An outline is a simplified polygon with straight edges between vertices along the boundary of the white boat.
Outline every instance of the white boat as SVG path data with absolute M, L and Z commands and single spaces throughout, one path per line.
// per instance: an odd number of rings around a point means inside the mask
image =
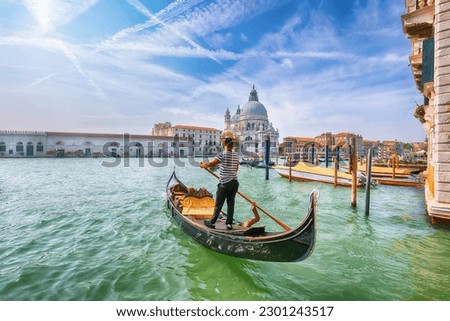
M 334 168 L 321 167 L 311 164 L 303 162 L 300 162 L 294 166 L 290 170 L 289 166 L 275 166 L 274 168 L 280 176 L 287 178 L 291 177 L 292 179 L 302 181 L 315 181 L 332 184 L 334 185 L 336 180 L 336 185 L 350 187 L 352 183 L 352 175 L 347 173 L 338 171 L 336 179 L 335 181 L 335 172 Z M 358 174 L 357 180 L 358 178 L 357 186 L 365 186 L 365 178 L 362 174 Z

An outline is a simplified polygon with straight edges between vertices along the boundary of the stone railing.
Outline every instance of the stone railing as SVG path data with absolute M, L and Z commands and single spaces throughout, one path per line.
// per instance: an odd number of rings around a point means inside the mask
M 42 131 L 31 131 L 13 130 L 0 130 L 0 134 L 6 134 L 23 135 L 46 135 L 46 132 Z
M 405 4 L 407 11 L 407 13 L 411 13 L 412 12 L 423 8 L 427 6 L 434 6 L 435 1 L 433 0 L 405 0 Z

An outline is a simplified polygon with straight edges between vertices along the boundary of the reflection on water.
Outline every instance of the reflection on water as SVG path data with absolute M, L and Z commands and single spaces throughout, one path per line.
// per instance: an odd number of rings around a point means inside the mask
M 165 204 L 165 185 L 175 166 L 179 177 L 189 186 L 205 187 L 214 193 L 217 181 L 205 171 L 189 165 L 177 168 L 171 159 L 165 167 L 139 166 L 138 160 L 130 158 L 130 167 L 102 168 L 100 159 L 0 159 L 0 300 L 448 300 L 450 236 L 448 228 L 431 226 L 426 219 L 422 189 L 380 186 L 371 191 L 370 216 L 364 216 L 364 189 L 358 189 L 358 208 L 350 208 L 350 190 L 317 183 L 289 182 L 271 171 L 269 181 L 264 180 L 264 170 L 241 167 L 239 175 L 241 190 L 265 209 L 290 226 L 296 226 L 306 215 L 310 190 L 319 189 L 317 245 L 311 257 L 301 263 L 276 263 L 252 261 L 229 257 L 207 250 L 185 235 L 171 219 Z M 238 198 L 236 217 L 242 221 L 250 216 L 250 204 Z M 279 229 L 278 225 L 263 216 L 261 222 L 268 229 Z

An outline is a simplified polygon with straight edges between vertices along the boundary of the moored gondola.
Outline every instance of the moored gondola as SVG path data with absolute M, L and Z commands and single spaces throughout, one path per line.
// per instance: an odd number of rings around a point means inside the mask
M 226 229 L 224 220 L 220 219 L 216 222 L 216 228 L 212 229 L 205 226 L 202 221 L 209 218 L 212 214 L 214 203 L 211 193 L 204 189 L 196 190 L 185 186 L 173 172 L 167 184 L 166 190 L 167 198 L 167 204 L 173 218 L 185 233 L 204 246 L 212 250 L 231 256 L 254 260 L 281 262 L 299 262 L 310 256 L 314 248 L 316 233 L 316 205 L 319 194 L 318 190 L 313 190 L 310 195 L 310 203 L 308 213 L 298 226 L 292 229 L 281 223 L 285 230 L 280 232 L 274 232 L 266 231 L 265 226 L 252 226 L 257 219 L 235 224 L 232 230 Z M 264 210 L 254 203 L 253 212 L 258 218 L 257 209 Z

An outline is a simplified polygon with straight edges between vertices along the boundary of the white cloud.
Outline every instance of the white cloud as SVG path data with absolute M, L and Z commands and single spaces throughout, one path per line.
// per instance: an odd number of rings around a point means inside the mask
M 17 49 L 29 48 L 30 58 L 45 51 L 49 59 L 35 59 L 43 65 L 33 65 L 28 61 L 10 56 L 0 69 L 5 74 L 17 64 L 15 81 L 29 92 L 15 102 L 11 87 L 2 88 L 3 97 L 10 97 L 11 106 L 23 106 L 28 98 L 30 105 L 51 105 L 45 113 L 53 113 L 55 119 L 65 113 L 53 112 L 61 102 L 70 113 L 74 128 L 119 128 L 130 126 L 129 131 L 149 132 L 153 123 L 164 121 L 222 128 L 224 112 L 228 107 L 233 114 L 237 105 L 246 103 L 252 84 L 256 85 L 261 101 L 268 109 L 270 119 L 280 130 L 280 135 L 317 135 L 324 131 L 352 131 L 370 135 L 386 123 L 386 110 L 392 111 L 392 117 L 410 117 L 408 107 L 413 102 L 412 93 L 416 91 L 410 74 L 403 74 L 408 62 L 409 50 L 395 44 L 390 47 L 385 42 L 396 42 L 402 35 L 401 28 L 377 40 L 372 29 L 398 28 L 391 23 L 385 24 L 387 12 L 376 2 L 371 1 L 369 6 L 357 8 L 356 22 L 344 30 L 323 13 L 308 9 L 304 5 L 294 1 L 299 11 L 290 13 L 284 24 L 255 39 L 251 30 L 243 29 L 236 32 L 235 28 L 252 20 L 285 2 L 267 0 L 176 0 L 158 12 L 150 12 L 144 1 L 128 0 L 140 18 L 146 17 L 146 22 L 139 19 L 129 25 L 111 32 L 108 38 L 91 40 L 85 34 L 82 42 L 65 34 L 61 26 L 70 25 L 81 14 L 91 9 L 94 17 L 96 1 L 42 1 L 22 0 L 45 33 L 29 33 L 26 37 L 24 29 L 0 38 L 0 56 Z M 386 136 L 402 126 L 389 125 L 391 129 L 378 133 Z M 233 45 L 235 41 L 245 44 L 245 50 Z M 413 126 L 408 122 L 408 130 L 400 135 L 408 136 Z M 33 74 L 26 69 L 39 68 Z M 51 99 L 41 99 L 46 93 Z M 33 26 L 28 22 L 28 31 Z
M 52 30 L 57 27 L 66 24 L 94 5 L 99 0 L 86 0 L 82 1 L 78 0 L 23 0 L 24 5 L 33 16 L 43 32 L 46 32 Z

